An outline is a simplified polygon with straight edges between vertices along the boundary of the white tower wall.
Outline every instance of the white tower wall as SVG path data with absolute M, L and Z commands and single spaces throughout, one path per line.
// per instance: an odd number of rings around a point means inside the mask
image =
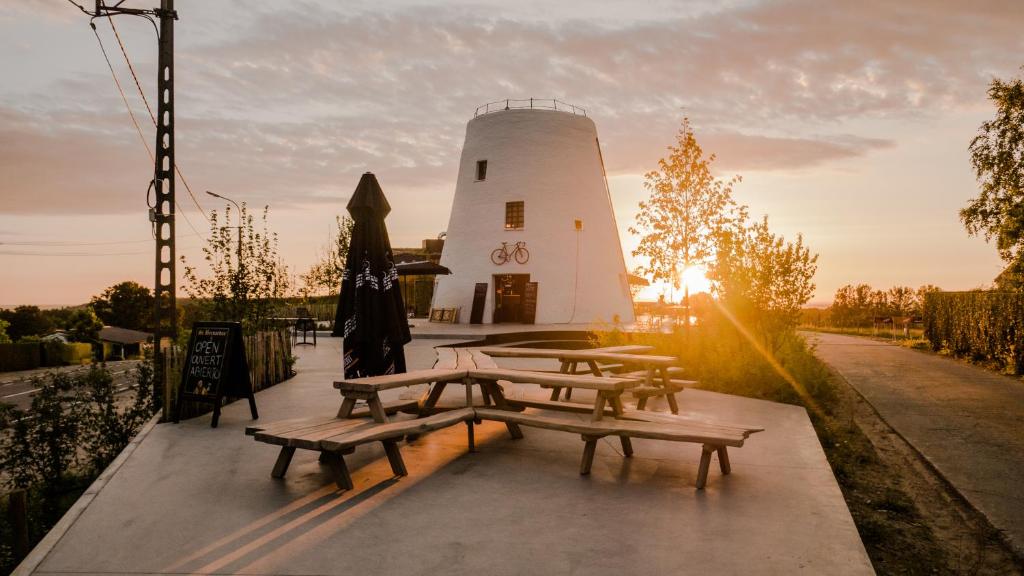
M 553 110 L 513 109 L 479 115 L 468 122 L 455 193 L 441 264 L 451 269 L 452 275 L 438 277 L 433 307 L 461 307 L 460 322 L 469 322 L 475 283 L 488 283 L 483 323 L 494 321 L 495 301 L 494 275 L 526 274 L 539 285 L 535 323 L 582 323 L 617 319 L 630 323 L 634 318 L 622 250 L 606 180 L 595 124 L 586 116 Z M 524 241 L 531 255 L 528 263 L 495 265 L 490 254 L 504 242 Z M 524 227 L 520 230 L 506 230 L 506 202 L 524 201 Z M 487 160 L 486 179 L 476 180 L 478 160 Z M 582 220 L 582 230 L 576 230 L 576 220 Z

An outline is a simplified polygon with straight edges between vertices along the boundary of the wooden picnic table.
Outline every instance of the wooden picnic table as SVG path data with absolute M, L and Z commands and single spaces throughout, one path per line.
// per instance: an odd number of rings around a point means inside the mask
M 577 350 L 510 347 L 483 347 L 479 351 L 492 357 L 557 359 L 560 363 L 559 372 L 565 374 L 577 374 L 577 366 L 584 363 L 595 377 L 606 376 L 601 364 L 618 364 L 622 366 L 636 365 L 642 367 L 639 371 L 627 373 L 626 376 L 642 376 L 645 389 L 638 402 L 638 409 L 644 409 L 648 396 L 665 395 L 673 414 L 678 414 L 678 404 L 674 394 L 679 387 L 672 382 L 671 375 L 679 360 L 672 356 L 641 354 L 625 352 L 620 349 L 585 349 Z M 570 399 L 572 386 L 553 386 L 551 401 L 559 400 L 562 389 L 566 388 L 566 400 Z M 650 351 L 652 347 L 643 347 Z

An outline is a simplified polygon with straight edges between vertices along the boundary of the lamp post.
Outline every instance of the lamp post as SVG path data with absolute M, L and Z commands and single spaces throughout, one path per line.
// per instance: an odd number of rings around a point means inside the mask
M 242 247 L 243 229 L 242 222 L 242 211 L 238 203 L 232 199 L 208 190 L 205 190 L 206 194 L 216 198 L 222 199 L 234 204 L 238 212 L 239 225 L 235 227 L 238 229 L 238 238 L 237 255 L 238 267 L 237 271 L 238 279 L 236 283 L 236 288 L 241 289 L 241 281 L 243 270 Z M 226 226 L 226 228 L 230 228 L 230 226 Z

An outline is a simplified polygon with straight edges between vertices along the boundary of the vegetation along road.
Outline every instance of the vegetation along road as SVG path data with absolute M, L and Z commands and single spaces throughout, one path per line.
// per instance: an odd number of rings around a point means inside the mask
M 33 395 L 39 390 L 39 384 L 33 379 L 42 378 L 52 372 L 59 372 L 70 375 L 89 371 L 89 366 L 69 366 L 56 368 L 44 368 L 15 372 L 0 373 L 0 403 L 10 404 L 22 410 L 30 409 Z M 122 361 L 109 362 L 105 364 L 113 377 L 116 388 L 120 393 L 136 385 L 134 372 L 139 363 L 138 359 Z
M 804 333 L 816 348 L 816 354 L 854 387 L 892 428 L 910 444 L 973 506 L 1004 534 L 1018 554 L 1024 553 L 1024 495 L 1020 471 L 1024 469 L 1024 435 L 1020 434 L 1019 414 L 1024 413 L 1024 382 L 961 361 L 866 338 L 824 333 Z

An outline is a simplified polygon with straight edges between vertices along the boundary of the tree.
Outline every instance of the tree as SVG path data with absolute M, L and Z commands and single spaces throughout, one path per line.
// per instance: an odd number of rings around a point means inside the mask
M 153 295 L 149 289 L 133 281 L 126 281 L 114 285 L 108 288 L 99 296 L 94 296 L 91 301 L 91 305 L 97 316 L 107 325 L 137 330 L 150 331 L 151 327 L 152 310 L 154 305 Z
M 269 231 L 269 206 L 265 206 L 262 215 L 262 230 L 256 230 L 252 218 L 243 202 L 239 219 L 241 230 L 241 245 L 237 242 L 238 226 L 220 226 L 217 211 L 211 213 L 211 234 L 203 248 L 204 258 L 208 264 L 210 275 L 201 277 L 197 268 L 189 264 L 184 256 L 180 257 L 184 265 L 185 291 L 191 298 L 202 300 L 207 308 L 203 315 L 212 319 L 240 321 L 251 327 L 259 328 L 286 294 L 290 285 L 287 268 L 279 258 L 277 234 Z M 230 222 L 230 208 L 225 208 L 225 223 Z
M 837 290 L 830 308 L 832 321 L 836 326 L 847 327 L 862 326 L 870 323 L 874 304 L 873 299 L 874 290 L 867 283 L 857 285 L 846 285 Z
M 307 273 L 301 276 L 304 292 L 308 295 L 327 293 L 335 293 L 339 290 L 349 249 L 354 221 L 346 216 L 336 216 L 336 228 L 328 245 L 321 252 L 319 261 L 313 265 Z
M 941 288 L 930 284 L 926 284 L 919 287 L 916 292 L 915 303 L 916 305 L 911 314 L 916 317 L 922 317 L 924 308 L 925 301 L 928 295 L 932 293 L 942 292 Z
M 6 330 L 10 323 L 5 320 L 0 319 L 0 344 L 6 343 L 10 343 L 12 341 L 8 335 Z
M 915 290 L 908 286 L 894 286 L 888 290 L 888 302 L 893 316 L 911 316 L 917 307 L 917 294 Z
M 40 336 L 47 334 L 53 327 L 49 319 L 39 307 L 22 305 L 13 309 L 0 311 L 0 318 L 8 322 L 7 334 L 11 340 L 17 341 L 25 337 Z
M 72 340 L 80 342 L 93 343 L 97 342 L 99 337 L 99 331 L 103 328 L 103 324 L 90 306 L 76 310 L 71 316 L 67 329 Z
M 1008 266 L 995 280 L 1001 289 L 1024 290 L 1024 82 L 1020 79 L 1005 81 L 995 78 L 989 86 L 988 97 L 996 105 L 996 118 L 983 123 L 969 146 L 971 163 L 980 186 L 980 194 L 960 211 L 960 217 L 969 234 L 974 235 L 982 234 L 987 242 L 994 238 L 1000 256 Z
M 757 223 L 725 230 L 720 234 L 716 261 L 709 270 L 708 276 L 716 283 L 716 290 L 722 302 L 743 324 L 756 330 L 772 352 L 776 352 L 786 337 L 790 335 L 799 322 L 802 308 L 809 301 L 816 287 L 812 281 L 817 269 L 818 254 L 814 254 L 804 245 L 802 236 L 798 235 L 795 242 L 790 242 L 771 232 L 766 217 Z
M 738 175 L 727 181 L 715 178 L 710 171 L 716 156 L 712 154 L 706 158 L 696 139 L 688 119 L 684 117 L 675 145 L 668 147 L 669 156 L 658 161 L 659 169 L 645 174 L 645 187 L 650 193 L 650 197 L 641 203 L 634 226 L 629 229 L 632 234 L 641 236 L 640 242 L 632 255 L 646 258 L 647 264 L 638 268 L 638 274 L 649 276 L 654 280 L 672 282 L 678 289 L 681 274 L 691 266 L 709 266 L 715 254 L 715 242 L 721 232 L 745 218 L 745 208 L 737 206 L 732 197 L 732 186 L 741 180 Z M 683 299 L 689 305 L 688 288 Z

